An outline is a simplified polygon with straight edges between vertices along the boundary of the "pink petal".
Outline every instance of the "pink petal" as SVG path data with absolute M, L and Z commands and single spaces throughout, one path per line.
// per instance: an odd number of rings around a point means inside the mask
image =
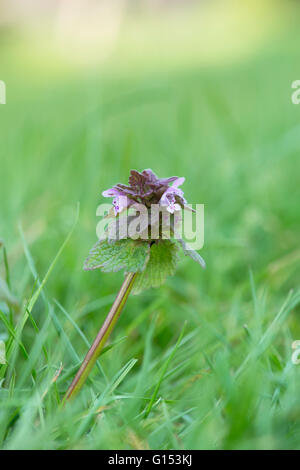
M 174 182 L 172 186 L 172 188 L 176 188 L 177 190 L 178 186 L 179 186 L 183 184 L 185 180 L 185 177 L 179 177 L 181 178 L 177 178 Z
M 119 194 L 118 190 L 114 188 L 113 188 L 106 190 L 102 192 L 102 195 L 105 197 L 111 197 L 118 196 Z
M 167 195 L 168 195 L 170 191 L 169 190 L 170 188 L 164 192 L 159 202 L 160 202 L 160 205 L 167 206 L 169 205 L 169 201 L 167 197 Z

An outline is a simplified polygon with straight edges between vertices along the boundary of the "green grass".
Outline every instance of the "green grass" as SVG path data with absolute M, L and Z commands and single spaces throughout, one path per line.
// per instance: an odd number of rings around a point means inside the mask
M 9 279 L 12 293 L 19 299 L 20 310 L 0 302 L 0 334 L 6 345 L 9 364 L 0 366 L 0 446 L 5 449 L 170 449 L 224 449 L 299 448 L 300 437 L 299 366 L 291 364 L 292 341 L 300 339 L 299 162 L 300 138 L 300 107 L 290 104 L 291 82 L 299 78 L 299 53 L 295 45 L 299 38 L 297 31 L 260 49 L 249 58 L 223 66 L 156 68 L 116 73 L 115 68 L 83 75 L 78 71 L 48 79 L 42 70 L 27 70 L 23 79 L 17 60 L 4 75 L 9 93 L 8 105 L 0 108 L 1 143 L 0 204 L 0 236 L 5 242 L 7 261 L 2 252 L 0 277 Z M 160 176 L 177 175 L 186 177 L 184 188 L 188 202 L 205 203 L 205 246 L 201 252 L 207 264 L 205 272 L 189 259 L 183 259 L 176 274 L 161 288 L 130 297 L 113 334 L 111 346 L 105 350 L 85 387 L 75 401 L 62 409 L 62 397 L 101 325 L 122 282 L 122 274 L 82 271 L 83 262 L 96 238 L 96 207 L 102 200 L 100 192 L 118 181 L 126 182 L 130 168 L 141 170 L 149 166 Z M 69 238 L 79 201 L 80 213 L 73 233 Z M 61 374 L 52 381 L 62 364 Z

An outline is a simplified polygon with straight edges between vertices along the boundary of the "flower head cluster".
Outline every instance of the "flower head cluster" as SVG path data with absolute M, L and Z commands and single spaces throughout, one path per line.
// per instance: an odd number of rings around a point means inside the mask
M 131 170 L 128 185 L 118 184 L 103 192 L 103 197 L 113 197 L 113 206 L 106 215 L 107 208 L 105 204 L 104 217 L 97 226 L 98 241 L 91 251 L 84 265 L 84 269 L 91 270 L 100 268 L 104 272 L 124 270 L 128 272 L 138 273 L 136 292 L 152 287 L 157 287 L 163 283 L 167 276 L 174 273 L 177 264 L 178 252 L 181 248 L 185 254 L 205 268 L 205 263 L 201 256 L 183 240 L 182 222 L 193 223 L 190 217 L 184 218 L 182 208 L 190 212 L 197 212 L 186 202 L 183 191 L 179 188 L 184 182 L 186 178 L 174 176 L 167 178 L 158 178 L 151 169 L 147 169 L 141 172 Z M 198 216 L 196 222 L 198 228 Z M 185 236 L 187 231 L 183 230 Z
M 185 207 L 186 202 L 183 191 L 179 188 L 185 181 L 185 177 L 172 177 L 159 179 L 150 168 L 141 172 L 135 170 L 131 170 L 129 180 L 129 185 L 118 184 L 107 190 L 102 193 L 104 197 L 113 197 L 113 203 L 115 215 L 121 212 L 135 203 L 144 204 L 148 209 L 153 204 L 158 204 L 163 207 L 172 214 L 180 209 Z

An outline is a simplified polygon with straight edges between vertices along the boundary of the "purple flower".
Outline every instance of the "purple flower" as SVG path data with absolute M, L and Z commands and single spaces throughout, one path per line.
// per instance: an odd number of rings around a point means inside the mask
M 182 177 L 176 179 L 171 187 L 168 187 L 168 188 L 163 194 L 159 202 L 161 206 L 166 206 L 167 210 L 173 214 L 175 210 L 176 211 L 180 210 L 182 206 L 186 205 L 186 201 L 183 196 L 183 191 L 177 187 L 184 183 L 185 179 L 186 178 Z
M 183 191 L 177 187 L 184 183 L 185 178 L 172 177 L 159 179 L 151 169 L 147 169 L 140 173 L 135 170 L 131 170 L 129 180 L 129 185 L 125 185 L 119 183 L 102 193 L 104 197 L 114 197 L 113 201 L 114 211 L 116 216 L 125 209 L 136 203 L 144 204 L 148 208 L 150 208 L 152 204 L 160 204 L 161 206 L 165 206 L 170 213 L 181 209 L 186 203 L 186 202 L 183 196 Z M 168 184 L 173 183 L 171 187 Z
M 130 201 L 126 195 L 121 191 L 114 188 L 112 188 L 103 192 L 102 195 L 105 197 L 114 197 L 113 201 L 112 202 L 114 207 L 114 211 L 115 215 L 116 215 L 121 212 L 132 204 L 135 201 Z

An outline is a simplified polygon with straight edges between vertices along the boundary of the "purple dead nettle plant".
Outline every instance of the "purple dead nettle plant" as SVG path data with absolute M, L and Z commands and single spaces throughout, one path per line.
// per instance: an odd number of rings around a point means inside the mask
M 66 394 L 65 400 L 75 396 L 82 387 L 103 348 L 113 329 L 130 293 L 137 294 L 146 289 L 160 286 L 165 282 L 166 278 L 175 273 L 180 247 L 189 256 L 204 268 L 205 262 L 198 253 L 190 248 L 178 234 L 177 230 L 182 221 L 181 214 L 184 210 L 193 211 L 185 199 L 183 191 L 179 188 L 185 181 L 185 177 L 158 178 L 151 169 L 140 172 L 131 169 L 128 185 L 118 183 L 110 189 L 103 192 L 103 196 L 113 198 L 111 209 L 104 218 L 105 228 L 98 241 L 91 251 L 84 264 L 84 270 L 100 269 L 104 272 L 115 272 L 123 269 L 125 273 L 125 279 L 105 321 Z

